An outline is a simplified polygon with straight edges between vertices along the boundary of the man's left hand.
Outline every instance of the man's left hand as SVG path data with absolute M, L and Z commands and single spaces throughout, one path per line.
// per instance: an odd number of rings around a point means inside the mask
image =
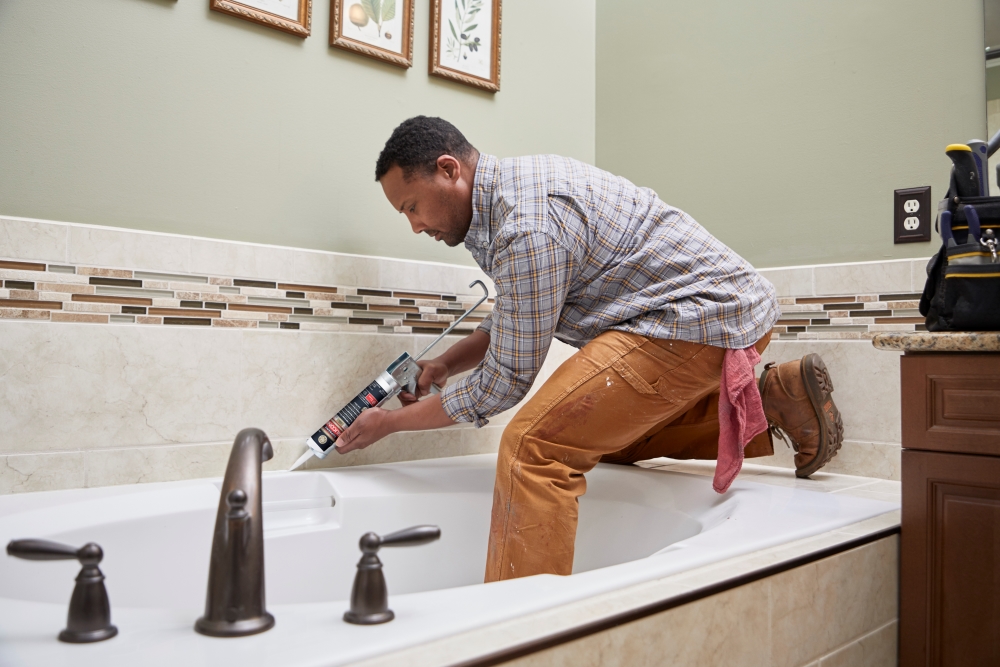
M 388 411 L 380 408 L 371 408 L 362 412 L 357 418 L 341 435 L 337 440 L 336 447 L 338 453 L 343 454 L 356 450 L 365 448 L 392 433 L 389 422 Z

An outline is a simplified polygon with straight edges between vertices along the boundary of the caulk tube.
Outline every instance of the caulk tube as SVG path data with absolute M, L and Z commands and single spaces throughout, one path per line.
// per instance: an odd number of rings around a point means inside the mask
M 368 387 L 356 396 L 305 442 L 315 456 L 322 459 L 327 456 L 344 430 L 353 423 L 364 410 L 379 406 L 399 393 L 401 387 L 388 372 L 382 372 Z

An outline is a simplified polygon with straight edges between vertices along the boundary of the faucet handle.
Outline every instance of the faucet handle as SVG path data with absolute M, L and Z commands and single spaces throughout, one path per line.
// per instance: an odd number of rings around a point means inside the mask
M 29 560 L 69 560 L 78 558 L 79 549 L 63 544 L 47 540 L 37 539 L 23 539 L 19 540 L 12 540 L 7 546 L 7 554 L 19 558 Z
M 67 626 L 58 636 L 60 641 L 72 643 L 87 643 L 105 640 L 115 636 L 119 631 L 110 621 L 110 605 L 104 583 L 104 577 L 98 565 L 103 558 L 103 551 L 98 544 L 91 542 L 78 549 L 67 545 L 40 539 L 24 539 L 10 541 L 7 546 L 8 555 L 28 560 L 78 560 L 83 567 L 77 577 L 69 606 Z
M 361 537 L 359 545 L 363 555 L 357 566 L 357 571 L 352 589 L 350 609 L 343 615 L 344 621 L 354 624 L 370 625 L 388 622 L 394 618 L 394 614 L 388 607 L 388 595 L 381 562 L 377 555 L 379 547 L 408 546 L 415 546 L 428 543 L 440 538 L 441 532 L 439 527 L 430 525 L 417 525 L 382 537 L 371 531 Z
M 425 544 L 439 539 L 441 535 L 441 531 L 438 526 L 426 525 L 419 525 L 394 532 L 388 535 L 381 537 L 380 546 L 384 547 L 403 546 L 416 546 Z

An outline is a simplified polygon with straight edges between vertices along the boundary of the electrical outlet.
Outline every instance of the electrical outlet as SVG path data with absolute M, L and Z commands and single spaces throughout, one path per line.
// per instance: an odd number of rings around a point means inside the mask
M 931 186 L 894 190 L 894 243 L 930 242 L 931 238 Z

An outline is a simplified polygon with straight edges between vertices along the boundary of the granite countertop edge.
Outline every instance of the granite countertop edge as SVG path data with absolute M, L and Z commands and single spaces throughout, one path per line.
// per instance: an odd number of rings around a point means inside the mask
M 876 349 L 892 351 L 917 352 L 1000 352 L 1000 332 L 881 332 L 872 337 L 872 344 Z

